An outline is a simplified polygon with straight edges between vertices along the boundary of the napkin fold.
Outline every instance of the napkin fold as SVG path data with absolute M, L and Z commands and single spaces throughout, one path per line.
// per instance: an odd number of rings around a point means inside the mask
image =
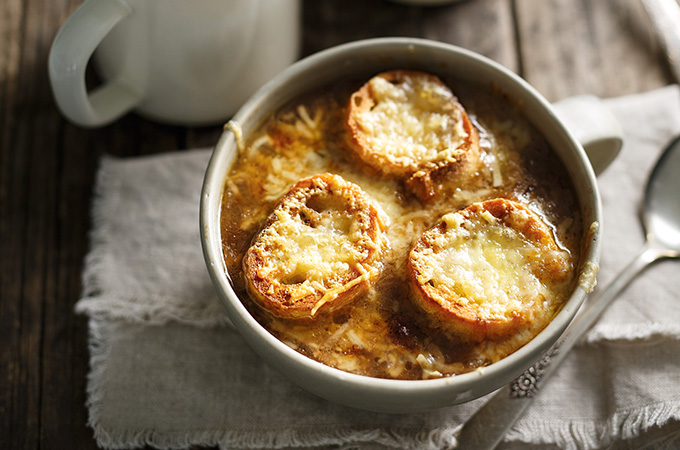
M 126 159 L 103 158 L 98 176 L 93 211 L 92 246 L 85 263 L 83 295 L 75 310 L 90 317 L 91 370 L 88 381 L 89 421 L 99 445 L 105 448 L 219 446 L 223 448 L 454 448 L 459 428 L 487 398 L 422 414 L 398 415 L 369 413 L 330 403 L 296 387 L 267 366 L 232 329 L 207 275 L 199 241 L 198 208 L 202 178 L 211 152 L 203 149 Z M 652 443 L 659 449 L 680 446 L 680 265 L 676 260 L 656 263 L 631 283 L 564 363 L 523 418 L 510 431 L 500 448 L 563 448 L 567 449 L 626 448 Z M 603 252 L 598 290 L 605 286 L 642 248 L 644 237 L 638 214 L 648 173 L 665 145 L 680 132 L 680 87 L 671 86 L 652 92 L 606 100 L 625 130 L 625 144 L 620 156 L 599 178 L 604 210 Z

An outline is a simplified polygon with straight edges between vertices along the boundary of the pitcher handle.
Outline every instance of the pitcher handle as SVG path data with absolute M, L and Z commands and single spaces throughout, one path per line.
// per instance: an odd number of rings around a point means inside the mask
M 88 93 L 85 83 L 85 71 L 89 60 L 97 47 L 115 25 L 132 13 L 132 8 L 118 0 L 88 0 L 80 6 L 60 29 L 51 47 L 48 64 L 51 87 L 58 107 L 64 116 L 75 124 L 87 127 L 93 127 L 108 124 L 133 108 L 142 97 L 119 80 L 110 81 Z

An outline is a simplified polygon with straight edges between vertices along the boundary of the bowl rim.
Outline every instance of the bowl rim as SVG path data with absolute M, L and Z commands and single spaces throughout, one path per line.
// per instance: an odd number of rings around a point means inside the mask
M 215 202 L 220 203 L 227 174 L 222 170 L 230 165 L 236 154 L 229 155 L 229 148 L 235 147 L 236 140 L 232 131 L 226 126 L 215 146 L 207 168 L 201 194 L 200 217 L 201 242 L 204 256 L 211 279 L 234 325 L 252 347 L 251 339 L 256 339 L 293 363 L 340 384 L 390 392 L 409 391 L 421 393 L 444 389 L 468 390 L 484 378 L 506 380 L 501 384 L 486 390 L 490 392 L 515 378 L 541 357 L 544 353 L 562 334 L 584 301 L 586 293 L 579 282 L 563 306 L 546 327 L 522 347 L 498 361 L 477 370 L 449 377 L 420 380 L 402 380 L 378 378 L 346 372 L 326 365 L 301 354 L 280 341 L 255 320 L 232 289 L 221 251 L 221 236 L 218 219 L 215 228 Z M 557 117 L 549 102 L 526 81 L 502 65 L 480 54 L 454 45 L 421 38 L 388 37 L 359 40 L 332 47 L 306 57 L 293 64 L 263 86 L 241 107 L 232 120 L 241 123 L 260 108 L 263 102 L 287 84 L 290 80 L 301 76 L 324 62 L 346 54 L 368 49 L 400 47 L 433 49 L 456 53 L 499 72 L 526 93 L 545 113 L 546 118 L 554 123 L 556 132 L 561 133 L 560 139 L 566 140 L 574 150 L 582 176 L 588 183 L 590 216 L 598 221 L 601 217 L 601 202 L 594 173 L 582 147 Z M 598 265 L 601 249 L 600 228 L 591 231 L 585 240 L 582 268 L 590 263 Z M 584 216 L 584 234 L 588 227 Z

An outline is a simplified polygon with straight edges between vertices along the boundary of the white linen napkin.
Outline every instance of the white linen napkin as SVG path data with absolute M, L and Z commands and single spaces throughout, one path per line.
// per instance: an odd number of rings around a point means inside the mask
M 422 414 L 398 415 L 369 413 L 340 406 L 308 394 L 280 376 L 251 351 L 231 326 L 212 288 L 203 262 L 199 240 L 198 207 L 202 177 L 209 158 L 209 150 L 195 150 L 121 160 L 108 157 L 102 161 L 97 184 L 91 250 L 86 259 L 83 296 L 75 310 L 90 317 L 91 371 L 88 382 L 89 421 L 99 445 L 105 448 L 129 448 L 148 444 L 164 448 L 217 445 L 223 448 L 454 448 L 461 424 L 487 399 L 483 398 L 469 403 Z M 628 287 L 588 335 L 588 341 L 575 349 L 526 414 L 509 433 L 501 448 L 552 448 L 581 449 L 634 446 L 653 442 L 659 448 L 680 446 L 680 262 L 664 261 L 647 270 Z M 599 178 L 604 208 L 603 255 L 599 280 L 602 287 L 642 248 L 643 236 L 638 214 L 646 178 L 661 150 L 680 130 L 680 88 L 672 86 L 647 93 L 606 100 L 625 128 L 625 143 L 621 155 Z

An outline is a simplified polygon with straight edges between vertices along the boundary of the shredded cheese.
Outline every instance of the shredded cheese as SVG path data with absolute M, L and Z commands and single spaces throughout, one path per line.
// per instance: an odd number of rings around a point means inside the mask
M 235 120 L 231 120 L 224 126 L 224 130 L 229 129 L 234 135 L 236 142 L 238 151 L 241 156 L 245 153 L 246 147 L 243 137 L 242 129 L 239 123 Z
M 407 76 L 405 82 L 395 85 L 381 77 L 374 77 L 370 82 L 371 90 L 376 102 L 376 106 L 359 115 L 359 123 L 366 132 L 372 147 L 376 152 L 381 153 L 394 164 L 415 169 L 424 162 L 441 161 L 449 161 L 454 162 L 460 153 L 459 147 L 467 134 L 462 127 L 461 112 L 452 101 L 454 97 L 449 89 L 430 80 Z
M 445 232 L 428 231 L 432 246 L 423 248 L 418 255 L 418 282 L 422 285 L 431 285 L 446 298 L 455 299 L 458 303 L 477 310 L 480 318 L 500 318 L 523 312 L 526 308 L 526 300 L 537 301 L 551 297 L 551 285 L 537 275 L 545 258 L 568 261 L 567 251 L 548 250 L 538 242 L 528 239 L 519 231 L 502 223 L 486 209 L 475 217 L 465 217 L 459 212 L 447 214 L 442 218 L 446 225 Z M 515 224 L 527 221 L 526 211 L 513 212 Z

